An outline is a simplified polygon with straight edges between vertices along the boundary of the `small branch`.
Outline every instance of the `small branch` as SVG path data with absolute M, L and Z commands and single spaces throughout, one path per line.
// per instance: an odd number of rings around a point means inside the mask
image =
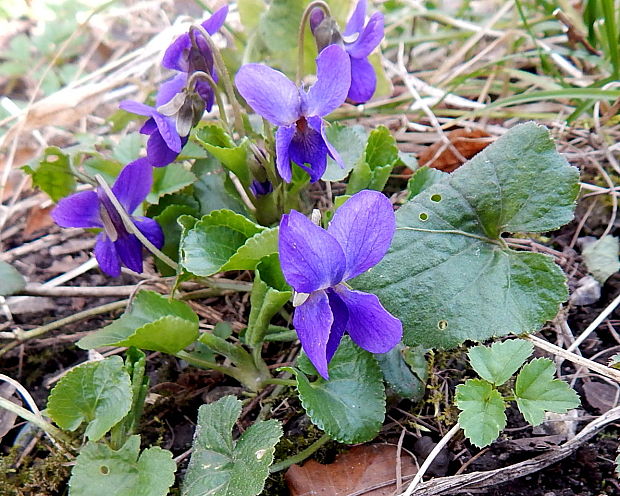
M 407 489 L 401 496 L 411 496 L 422 479 L 429 467 L 442 450 L 447 444 L 460 430 L 460 425 L 457 423 L 448 431 L 430 453 L 427 457 L 410 484 Z
M 617 382 L 620 383 L 620 370 L 614 369 L 588 359 L 552 344 L 542 339 L 532 335 L 523 336 L 523 338 L 530 341 L 536 346 L 542 349 L 572 362 L 578 365 L 589 369 Z
M 17 293 L 18 295 L 37 296 L 66 297 L 97 297 L 130 296 L 135 289 L 134 285 L 117 286 L 91 287 L 67 286 L 51 287 L 39 284 L 28 284 L 25 289 Z
M 46 421 L 40 416 L 20 406 L 5 398 L 0 396 L 0 408 L 2 408 L 12 412 L 29 422 L 37 426 L 53 438 L 57 440 L 60 440 L 69 445 L 71 444 L 71 439 L 67 436 L 62 431 Z
M 299 463 L 305 460 L 313 454 L 331 439 L 330 435 L 324 434 L 324 435 L 307 448 L 297 454 L 279 462 L 272 465 L 269 470 L 271 474 L 277 472 L 284 470 L 294 464 Z
M 572 352 L 574 350 L 599 326 L 616 308 L 620 303 L 620 294 L 619 294 L 578 337 L 575 340 L 567 349 L 568 352 Z

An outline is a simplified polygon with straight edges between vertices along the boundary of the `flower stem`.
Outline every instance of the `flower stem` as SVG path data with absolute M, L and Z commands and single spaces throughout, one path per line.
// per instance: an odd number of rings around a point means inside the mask
M 174 261 L 158 249 L 154 244 L 149 241 L 135 225 L 132 220 L 101 175 L 97 174 L 95 177 L 99 184 L 106 194 L 120 216 L 126 229 L 137 237 L 140 241 L 151 253 L 159 258 L 170 267 L 177 272 L 180 266 Z
M 297 64 L 296 83 L 298 87 L 301 82 L 304 68 L 304 53 L 305 27 L 311 13 L 314 8 L 319 8 L 323 10 L 327 17 L 331 17 L 330 9 L 327 3 L 321 0 L 317 0 L 310 3 L 306 8 L 301 19 L 298 32 L 298 57 Z
M 324 435 L 307 448 L 297 454 L 279 462 L 272 465 L 269 470 L 271 474 L 277 472 L 284 470 L 292 465 L 303 461 L 313 454 L 326 443 L 332 439 L 328 434 L 324 434 Z
M 194 25 L 190 27 L 190 34 L 193 30 L 197 30 L 205 39 L 212 53 L 216 69 L 219 77 L 220 77 L 232 108 L 234 119 L 236 129 L 240 137 L 245 136 L 245 130 L 241 113 L 241 109 L 235 95 L 234 90 L 230 76 L 220 52 L 217 48 L 208 32 L 200 25 Z
M 211 87 L 213 91 L 217 104 L 220 118 L 226 129 L 230 132 L 230 128 L 228 120 L 222 98 L 217 84 L 210 75 L 202 71 L 197 71 L 192 74 L 189 80 L 187 86 L 188 89 L 193 88 L 196 79 L 201 79 L 207 81 Z
M 62 441 L 68 445 L 71 445 L 71 440 L 67 435 L 59 429 L 43 419 L 43 418 L 20 406 L 7 399 L 0 396 L 0 408 L 2 408 L 12 412 L 38 427 L 55 439 Z

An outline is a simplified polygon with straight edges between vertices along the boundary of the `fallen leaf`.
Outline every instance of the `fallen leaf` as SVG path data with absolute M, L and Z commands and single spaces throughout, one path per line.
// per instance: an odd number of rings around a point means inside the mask
M 12 429 L 18 416 L 18 415 L 6 409 L 0 408 L 0 440 Z M 0 397 L 4 398 L 18 405 L 22 405 L 20 401 L 14 393 L 15 393 L 16 388 L 10 384 L 4 383 L 0 385 Z
M 303 466 L 293 465 L 286 472 L 285 477 L 291 496 L 345 496 L 360 490 L 366 489 L 396 478 L 396 461 L 397 447 L 390 445 L 375 444 L 371 445 L 356 446 L 349 451 L 338 455 L 333 464 L 323 465 L 313 460 L 306 462 Z M 412 475 L 417 471 L 410 456 L 401 455 L 401 476 Z M 397 484 L 394 483 L 366 492 L 364 496 L 392 496 Z
M 584 382 L 583 388 L 587 402 L 593 407 L 597 409 L 601 414 L 605 413 L 614 407 L 615 407 L 618 401 L 618 388 L 606 383 L 595 381 L 588 382 Z
M 446 134 L 448 139 L 465 159 L 469 159 L 478 153 L 492 142 L 487 139 L 490 135 L 484 131 L 476 129 L 472 130 L 462 129 L 457 129 Z M 462 165 L 461 161 L 454 153 L 443 141 L 439 141 L 428 147 L 424 151 L 420 153 L 418 160 L 420 166 L 428 165 L 427 166 L 447 172 L 452 172 Z M 437 158 L 433 159 L 440 150 L 442 150 Z
M 48 227 L 54 224 L 49 212 L 55 207 L 52 205 L 43 209 L 37 206 L 30 208 L 24 229 L 24 236 L 28 237 L 35 232 Z

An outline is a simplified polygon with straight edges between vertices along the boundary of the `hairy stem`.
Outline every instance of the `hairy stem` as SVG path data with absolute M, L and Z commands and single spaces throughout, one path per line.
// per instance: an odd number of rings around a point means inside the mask
M 331 17 L 330 7 L 323 0 L 318 0 L 310 3 L 306 8 L 301 19 L 298 32 L 298 57 L 297 64 L 296 83 L 299 87 L 303 76 L 304 64 L 304 53 L 305 27 L 311 13 L 314 8 L 318 8 L 322 9 L 327 17 Z
M 297 454 L 279 462 L 272 465 L 269 470 L 271 474 L 277 472 L 284 470 L 294 464 L 299 463 L 305 460 L 313 454 L 331 439 L 330 435 L 324 434 L 324 435 L 307 448 Z

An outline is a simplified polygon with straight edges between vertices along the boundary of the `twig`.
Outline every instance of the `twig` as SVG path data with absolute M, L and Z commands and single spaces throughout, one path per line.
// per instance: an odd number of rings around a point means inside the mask
M 49 287 L 39 284 L 28 284 L 24 289 L 16 294 L 31 296 L 71 297 L 100 297 L 123 296 L 130 296 L 135 289 L 135 285 L 115 286 L 97 286 L 91 287 L 69 286 Z
M 583 331 L 567 349 L 568 353 L 574 350 L 613 312 L 620 303 L 620 294 L 618 294 L 614 300 L 608 305 L 588 327 Z
M 523 337 L 531 342 L 536 346 L 544 350 L 568 360 L 580 366 L 582 366 L 620 383 L 620 370 L 614 369 L 588 359 L 552 344 L 542 339 L 532 335 L 528 335 Z
M 427 457 L 405 492 L 401 496 L 411 496 L 418 485 L 421 482 L 422 478 L 430 466 L 441 451 L 460 429 L 460 425 L 457 423 L 446 433 L 433 449 Z

